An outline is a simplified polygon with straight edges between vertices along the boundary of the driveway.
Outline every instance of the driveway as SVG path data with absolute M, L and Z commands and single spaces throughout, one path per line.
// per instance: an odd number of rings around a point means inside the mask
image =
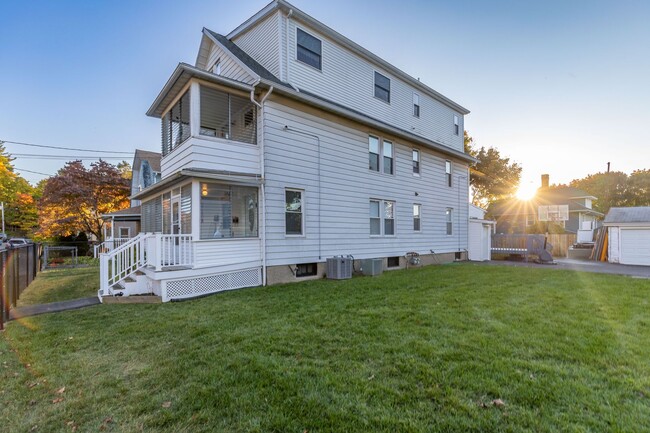
M 624 265 L 605 262 L 601 262 L 586 260 L 581 260 L 562 258 L 555 259 L 555 264 L 539 264 L 532 262 L 522 262 L 501 260 L 495 261 L 479 262 L 489 265 L 513 266 L 524 267 L 547 268 L 598 273 L 625 275 L 640 278 L 650 278 L 650 266 L 642 266 Z

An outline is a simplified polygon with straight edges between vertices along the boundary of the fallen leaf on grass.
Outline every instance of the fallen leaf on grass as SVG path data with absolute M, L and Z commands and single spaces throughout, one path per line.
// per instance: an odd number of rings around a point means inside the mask
M 505 406 L 505 402 L 503 400 L 499 399 L 494 399 L 493 401 L 492 399 L 492 404 L 497 407 L 503 407 Z
M 61 388 L 56 391 L 57 394 L 62 394 L 64 393 L 66 388 L 64 387 Z
M 64 401 L 64 398 L 60 397 L 61 398 L 57 398 L 53 400 L 52 401 L 53 404 L 56 404 L 61 402 Z
M 162 405 L 163 408 L 170 408 L 171 406 L 171 401 L 165 401 L 167 402 L 163 402 Z

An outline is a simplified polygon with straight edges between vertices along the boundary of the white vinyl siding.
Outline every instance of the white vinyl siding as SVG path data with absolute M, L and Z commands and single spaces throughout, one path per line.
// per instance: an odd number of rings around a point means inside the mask
M 293 102 L 268 100 L 265 106 L 265 173 L 267 261 L 269 266 L 323 261 L 328 257 L 351 254 L 356 258 L 403 256 L 406 250 L 427 254 L 433 249 L 438 253 L 453 252 L 467 248 L 467 224 L 459 226 L 450 237 L 445 234 L 445 208 L 450 207 L 458 208 L 459 219 L 467 221 L 468 201 L 468 187 L 465 179 L 460 178 L 454 188 L 444 188 L 445 157 L 427 149 L 421 148 L 421 177 L 412 176 L 412 156 L 413 144 L 390 137 L 393 147 L 395 176 L 378 176 L 376 172 L 368 170 L 368 131 L 366 127 L 337 117 L 323 115 L 319 112 Z M 292 185 L 301 186 L 309 199 L 304 204 L 305 235 L 299 237 L 285 236 L 285 189 Z M 394 236 L 370 236 L 370 203 L 372 199 L 394 202 Z M 413 230 L 413 193 L 418 192 L 418 200 L 428 215 L 421 220 L 421 230 L 429 234 L 425 237 Z M 299 134 L 285 129 L 285 124 L 305 132 Z M 467 164 L 457 164 L 457 170 L 467 170 Z M 318 135 L 318 140 L 304 133 Z
M 281 42 L 283 39 L 280 18 L 280 12 L 275 12 L 243 34 L 233 39 L 233 42 L 250 56 L 277 77 L 281 78 Z
M 337 44 L 318 32 L 302 23 L 296 24 L 295 20 L 289 19 L 286 35 L 289 39 L 286 43 L 288 54 L 286 79 L 295 86 L 337 103 L 366 114 L 371 117 L 448 146 L 459 151 L 463 150 L 462 134 L 456 136 L 450 124 L 454 115 L 459 116 L 459 130 L 463 130 L 463 118 L 462 114 L 431 96 Z M 321 72 L 297 60 L 295 50 L 296 42 L 295 37 L 297 26 L 321 40 L 323 63 Z M 374 96 L 374 75 L 375 71 L 390 79 L 390 105 Z M 420 109 L 420 117 L 414 116 L 413 99 L 414 90 L 419 95 Z M 381 57 L 387 53 L 376 53 Z
M 215 73 L 214 67 L 218 60 L 219 63 L 219 71 L 218 75 L 235 80 L 249 84 L 255 83 L 255 78 L 248 72 L 228 53 L 219 46 L 213 42 L 209 52 L 207 63 L 207 67 L 210 72 Z

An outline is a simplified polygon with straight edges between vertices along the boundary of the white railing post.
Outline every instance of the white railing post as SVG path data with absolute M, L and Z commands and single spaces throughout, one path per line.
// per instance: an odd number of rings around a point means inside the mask
M 102 296 L 108 296 L 108 277 L 109 279 L 108 272 L 108 262 L 109 256 L 102 254 L 100 257 L 100 287 Z
M 161 271 L 162 269 L 162 264 L 165 259 L 165 252 L 163 249 L 163 235 L 160 233 L 156 233 L 155 238 L 156 236 L 156 247 L 155 247 L 158 252 L 157 256 L 158 256 L 156 261 L 155 264 L 155 270 L 157 271 Z

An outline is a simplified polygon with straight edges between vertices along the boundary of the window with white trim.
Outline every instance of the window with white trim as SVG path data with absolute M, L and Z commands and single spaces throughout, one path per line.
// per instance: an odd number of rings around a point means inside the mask
M 395 202 L 393 201 L 374 199 L 369 200 L 369 211 L 370 235 L 377 236 L 391 236 L 395 234 Z
M 119 227 L 119 238 L 129 238 L 130 236 L 130 227 Z
M 453 119 L 454 121 L 454 133 L 455 135 L 459 135 L 460 130 L 459 121 L 459 116 L 456 115 L 455 114 Z
M 322 44 L 320 40 L 304 31 L 300 29 L 297 29 L 296 39 L 297 41 L 297 60 L 298 60 L 319 70 L 322 70 Z
M 412 156 L 413 174 L 419 175 L 420 171 L 420 154 L 419 150 L 413 148 L 412 152 Z
M 374 95 L 375 97 L 384 101 L 390 104 L 390 79 L 387 77 L 375 71 L 374 76 Z
M 292 236 L 299 236 L 303 235 L 304 231 L 303 204 L 303 195 L 304 191 L 295 189 L 285 189 L 285 234 Z
M 419 96 L 417 93 L 413 93 L 413 114 L 414 116 L 419 118 L 420 116 L 420 103 Z
M 446 234 L 448 235 L 452 235 L 453 233 L 453 208 L 447 208 L 446 211 Z
M 414 231 L 418 232 L 421 231 L 421 204 L 413 204 L 413 227 Z
M 394 174 L 394 155 L 393 142 L 370 135 L 369 138 L 369 170 L 389 174 Z
M 453 186 L 452 185 L 452 166 L 451 161 L 447 160 L 445 162 L 445 168 L 446 182 L 449 187 Z

